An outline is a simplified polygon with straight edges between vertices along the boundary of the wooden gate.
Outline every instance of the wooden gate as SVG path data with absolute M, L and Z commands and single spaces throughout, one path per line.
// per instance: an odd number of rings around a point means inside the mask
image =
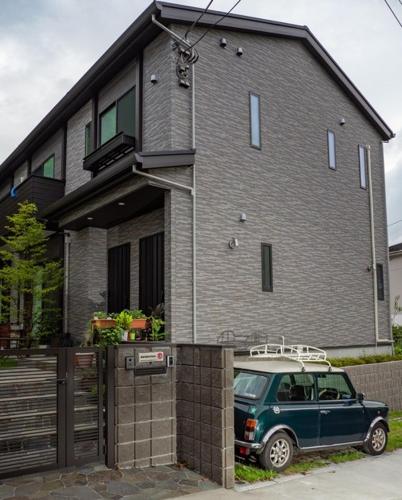
M 43 349 L 0 350 L 0 477 L 33 472 L 79 464 L 104 459 L 104 386 L 103 382 L 104 360 L 103 352 L 96 348 L 51 348 Z

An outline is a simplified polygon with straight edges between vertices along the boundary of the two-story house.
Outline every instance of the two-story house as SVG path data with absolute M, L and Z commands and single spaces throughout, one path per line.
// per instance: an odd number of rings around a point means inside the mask
M 51 229 L 64 238 L 64 329 L 80 339 L 93 311 L 139 307 L 147 312 L 163 301 L 171 341 L 214 343 L 222 331 L 232 330 L 238 339 L 262 333 L 273 343 L 283 335 L 288 341 L 352 351 L 391 350 L 384 181 L 383 142 L 392 138 L 394 134 L 306 27 L 208 11 L 186 36 L 187 30 L 200 15 L 201 9 L 154 1 L 50 112 L 0 167 L 1 193 L 0 216 L 4 218 L 18 200 L 28 198 L 37 202 Z

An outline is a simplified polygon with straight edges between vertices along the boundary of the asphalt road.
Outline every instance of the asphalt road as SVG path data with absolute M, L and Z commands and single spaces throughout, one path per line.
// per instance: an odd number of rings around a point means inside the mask
M 391 453 L 387 453 L 379 457 L 368 457 L 358 461 L 345 463 L 318 470 L 312 473 L 305 475 L 286 476 L 265 486 L 246 490 L 241 487 L 237 491 L 231 490 L 218 490 L 186 496 L 187 500 L 247 500 L 268 499 L 281 500 L 285 499 L 310 500 L 402 500 L 402 450 Z

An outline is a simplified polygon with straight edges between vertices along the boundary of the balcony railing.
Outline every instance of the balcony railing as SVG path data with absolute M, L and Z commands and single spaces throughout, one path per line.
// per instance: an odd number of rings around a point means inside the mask
M 113 163 L 135 148 L 135 141 L 134 137 L 125 134 L 121 132 L 102 145 L 83 159 L 83 168 L 93 172 L 97 172 L 100 170 Z
M 51 204 L 64 196 L 64 181 L 56 179 L 44 177 L 36 175 L 31 175 L 23 182 L 15 188 L 15 196 L 9 195 L 0 201 L 0 235 L 6 234 L 5 227 L 8 223 L 7 216 L 14 214 L 18 209 L 18 203 L 25 201 L 33 202 L 37 205 L 39 212 Z

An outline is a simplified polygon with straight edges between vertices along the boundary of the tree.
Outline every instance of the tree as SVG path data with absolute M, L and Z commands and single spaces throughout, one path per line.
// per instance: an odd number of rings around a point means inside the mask
M 42 335 L 48 326 L 59 314 L 55 305 L 55 293 L 61 288 L 63 281 L 63 268 L 60 260 L 50 260 L 47 256 L 47 238 L 45 224 L 37 218 L 38 209 L 35 204 L 26 201 L 18 204 L 18 212 L 8 217 L 7 235 L 0 238 L 3 244 L 0 250 L 0 256 L 1 266 L 0 270 L 1 312 L 1 318 L 3 322 L 11 317 L 19 317 L 19 313 L 22 309 L 22 322 L 26 334 L 31 340 Z

